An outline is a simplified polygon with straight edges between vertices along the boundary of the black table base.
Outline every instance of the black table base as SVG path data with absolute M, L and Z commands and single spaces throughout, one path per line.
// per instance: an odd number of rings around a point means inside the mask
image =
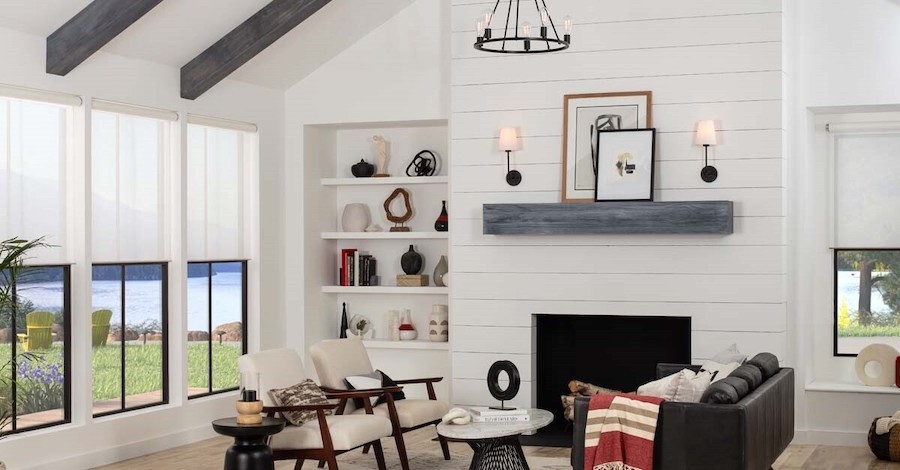
M 497 438 L 465 441 L 475 451 L 469 470 L 530 470 L 517 435 Z
M 226 451 L 225 455 L 224 470 L 274 470 L 274 462 L 272 450 L 266 443 L 267 437 L 235 437 L 233 446 Z

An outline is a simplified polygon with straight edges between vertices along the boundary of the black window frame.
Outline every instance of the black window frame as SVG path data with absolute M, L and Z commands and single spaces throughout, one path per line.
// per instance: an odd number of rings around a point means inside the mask
M 838 304 L 839 298 L 838 286 L 839 262 L 839 252 L 864 252 L 871 251 L 875 252 L 882 251 L 900 251 L 900 248 L 832 248 L 833 258 L 833 296 L 832 300 L 833 314 L 833 357 L 857 357 L 859 354 L 849 353 L 841 353 L 838 349 L 839 332 L 838 325 L 839 308 Z
M 213 305 L 213 288 L 212 283 L 213 271 L 212 266 L 216 264 L 241 263 L 242 285 L 242 310 L 241 314 L 242 330 L 242 356 L 248 352 L 248 260 L 243 259 L 235 260 L 195 261 L 187 261 L 188 269 L 192 265 L 207 265 L 208 294 L 207 317 L 209 327 L 207 359 L 207 370 L 208 388 L 206 392 L 192 395 L 188 394 L 188 400 L 203 398 L 239 390 L 240 385 L 225 389 L 213 390 L 213 362 L 212 358 L 213 340 L 213 323 L 212 319 Z M 188 357 L 186 352 L 185 357 L 185 364 L 187 364 Z M 185 388 L 190 388 L 188 383 Z
M 98 266 L 109 267 L 120 267 L 121 297 L 120 302 L 121 340 L 122 346 L 120 356 L 121 405 L 120 409 L 91 414 L 95 418 L 99 418 L 144 409 L 170 404 L 169 383 L 169 330 L 168 325 L 169 307 L 168 284 L 168 262 L 151 261 L 149 262 L 136 262 L 92 263 L 91 270 Z M 125 316 L 126 310 L 126 270 L 127 266 L 159 266 L 161 270 L 161 284 L 162 350 L 162 401 L 150 403 L 130 407 L 126 407 L 126 358 L 125 354 L 126 330 Z M 93 410 L 94 402 L 93 397 L 91 397 L 91 407 Z M 93 292 L 93 279 L 92 281 L 91 292 Z
M 65 264 L 50 265 L 27 265 L 16 268 L 21 271 L 25 271 L 33 269 L 61 269 L 63 274 L 63 305 L 64 313 L 63 318 L 64 356 L 63 360 L 64 374 L 64 416 L 62 420 L 44 423 L 23 428 L 17 426 L 18 407 L 17 386 L 18 362 L 13 360 L 10 369 L 12 375 L 11 390 L 12 409 L 10 430 L 2 432 L 5 435 L 18 434 L 72 423 L 72 383 L 71 368 L 72 364 L 71 341 L 71 265 Z M 18 341 L 16 335 L 18 325 L 16 323 L 18 300 L 17 287 L 15 281 L 11 289 L 12 305 L 10 329 L 11 333 L 11 358 L 15 358 L 17 354 Z

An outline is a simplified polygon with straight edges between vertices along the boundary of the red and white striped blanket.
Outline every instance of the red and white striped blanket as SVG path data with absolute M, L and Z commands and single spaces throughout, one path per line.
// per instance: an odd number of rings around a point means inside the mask
M 630 395 L 613 395 L 604 394 L 592 396 L 589 406 L 585 436 L 584 470 L 653 470 L 653 451 L 654 439 L 660 405 L 664 400 L 658 397 Z

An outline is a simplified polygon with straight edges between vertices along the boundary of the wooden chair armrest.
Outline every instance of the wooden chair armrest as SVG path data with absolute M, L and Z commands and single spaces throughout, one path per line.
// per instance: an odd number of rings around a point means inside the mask
M 393 381 L 399 385 L 410 384 L 416 384 L 437 383 L 443 381 L 443 377 L 433 377 L 429 378 L 423 378 L 400 380 Z
M 264 406 L 262 412 L 265 413 L 287 412 L 304 411 L 313 411 L 334 409 L 338 404 L 326 403 L 323 404 L 298 405 L 284 406 Z
M 343 390 L 327 388 L 323 387 L 322 389 L 328 399 L 355 398 L 363 398 L 377 396 L 387 393 L 392 393 L 401 391 L 403 387 L 395 386 L 374 389 L 365 389 Z

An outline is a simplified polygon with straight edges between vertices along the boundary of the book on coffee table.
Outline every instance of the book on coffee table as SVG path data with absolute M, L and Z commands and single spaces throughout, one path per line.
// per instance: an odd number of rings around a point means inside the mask
M 473 415 L 472 420 L 473 423 L 508 423 L 529 422 L 531 417 L 527 414 L 518 414 L 514 415 L 494 416 L 483 416 Z
M 528 409 L 524 408 L 520 408 L 505 410 L 500 410 L 482 406 L 472 406 L 470 410 L 474 418 L 481 417 L 483 418 L 488 417 L 499 417 L 522 416 L 528 417 Z

